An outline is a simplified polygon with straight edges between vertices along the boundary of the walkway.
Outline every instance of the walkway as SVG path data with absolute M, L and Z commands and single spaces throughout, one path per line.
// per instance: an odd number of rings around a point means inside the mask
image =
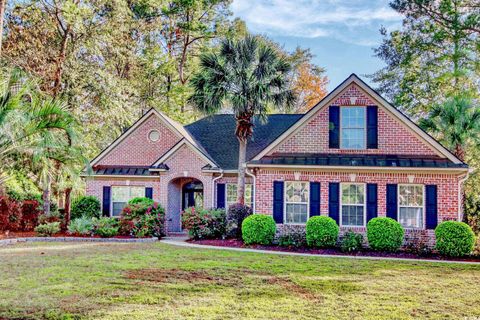
M 186 242 L 187 237 L 167 237 L 159 241 L 166 244 L 184 247 L 204 249 L 227 250 L 241 252 L 261 253 L 266 254 L 272 254 L 290 256 L 315 257 L 328 258 L 343 258 L 359 260 L 369 260 L 392 261 L 398 261 L 415 263 L 418 262 L 438 263 L 453 264 L 463 264 L 480 265 L 480 262 L 468 261 L 454 261 L 442 260 L 420 259 L 397 258 L 393 257 L 379 257 L 363 256 L 341 255 L 318 254 L 314 254 L 290 252 L 256 249 L 246 248 L 228 247 L 207 245 L 203 245 Z

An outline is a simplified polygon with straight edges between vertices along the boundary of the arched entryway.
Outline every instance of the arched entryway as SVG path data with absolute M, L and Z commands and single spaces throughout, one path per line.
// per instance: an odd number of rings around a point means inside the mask
M 166 215 L 167 231 L 170 232 L 182 232 L 181 221 L 181 212 L 189 207 L 195 206 L 204 207 L 204 192 L 203 183 L 198 179 L 190 177 L 173 178 L 169 183 L 168 188 L 168 202 Z

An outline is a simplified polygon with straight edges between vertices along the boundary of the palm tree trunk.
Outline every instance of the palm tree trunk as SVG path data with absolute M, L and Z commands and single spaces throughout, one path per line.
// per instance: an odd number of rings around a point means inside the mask
M 51 177 L 47 176 L 47 180 L 43 191 L 43 197 L 42 195 L 43 201 L 43 210 L 45 215 L 51 214 L 50 213 L 50 178 Z
M 244 204 L 245 185 L 246 165 L 246 153 L 247 141 L 246 139 L 238 138 L 239 142 L 239 153 L 238 170 L 237 193 L 237 203 Z
M 5 10 L 6 4 L 6 0 L 0 0 L 0 58 L 2 54 L 2 49 L 3 33 L 3 29 Z
M 70 208 L 71 196 L 72 188 L 66 188 L 65 191 L 64 207 L 65 217 L 65 224 L 67 227 L 70 221 Z

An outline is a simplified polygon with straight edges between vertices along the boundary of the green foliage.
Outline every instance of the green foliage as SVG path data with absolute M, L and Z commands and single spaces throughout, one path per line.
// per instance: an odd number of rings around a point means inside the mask
M 306 238 L 305 231 L 301 230 L 297 228 L 290 228 L 292 229 L 282 230 L 281 234 L 278 237 L 278 245 L 288 247 L 293 247 L 297 248 L 306 246 Z M 285 225 L 284 228 L 286 228 Z
M 95 218 L 101 218 L 101 205 L 99 200 L 94 196 L 82 196 L 72 205 L 71 212 L 71 219 L 82 218 L 80 217 Z
M 34 230 L 37 234 L 39 236 L 45 237 L 49 237 L 59 232 L 60 230 L 60 222 L 50 222 L 52 223 L 47 223 L 38 225 Z
M 339 232 L 339 228 L 336 222 L 332 218 L 324 216 L 316 216 L 309 218 L 306 224 L 306 239 L 309 246 L 322 248 L 335 246 L 337 241 Z
M 82 217 L 71 220 L 68 226 L 68 232 L 75 235 L 88 235 L 92 234 L 94 227 L 94 222 L 92 218 L 83 216 Z
M 401 246 L 403 242 L 404 234 L 404 230 L 400 224 L 393 219 L 386 217 L 378 217 L 370 220 L 367 225 L 367 236 L 369 245 L 371 249 L 378 251 L 382 251 L 393 252 L 398 250 Z
M 440 254 L 453 257 L 458 257 L 471 254 L 471 253 L 474 248 L 476 238 L 470 227 L 466 223 L 455 221 L 446 221 L 439 224 L 435 229 L 436 243 L 436 248 Z
M 104 217 L 100 218 L 93 218 L 93 228 L 94 234 L 99 235 L 97 236 L 108 238 L 108 237 L 112 237 L 118 235 L 119 230 L 118 221 L 116 218 L 112 217 Z
M 276 226 L 275 222 L 271 216 L 260 214 L 255 214 L 249 216 L 245 218 L 242 224 L 242 236 L 243 240 L 246 245 L 255 244 L 269 245 L 273 242 L 276 230 Z
M 122 211 L 119 221 L 119 230 L 122 235 L 128 235 L 138 237 L 156 237 L 160 238 L 165 235 L 165 211 L 162 206 L 155 202 L 149 201 L 151 199 L 145 198 L 136 198 L 133 204 L 129 203 Z
M 344 236 L 341 241 L 340 247 L 342 252 L 346 252 L 349 253 L 354 252 L 361 251 L 363 247 L 363 235 L 350 231 L 344 235 Z
M 209 210 L 201 208 L 190 207 L 183 212 L 181 217 L 182 221 L 182 227 L 187 230 L 190 238 L 195 239 L 217 239 L 223 237 L 226 231 L 226 215 L 224 210 L 218 209 L 213 209 Z
M 231 205 L 228 209 L 226 220 L 227 225 L 226 228 L 226 233 L 227 237 L 233 237 L 241 240 L 242 234 L 241 227 L 244 219 L 252 214 L 253 212 L 251 207 L 237 203 Z
M 128 201 L 128 204 L 132 204 L 133 205 L 138 204 L 147 205 L 145 206 L 150 206 L 154 204 L 154 200 L 146 197 L 136 197 Z

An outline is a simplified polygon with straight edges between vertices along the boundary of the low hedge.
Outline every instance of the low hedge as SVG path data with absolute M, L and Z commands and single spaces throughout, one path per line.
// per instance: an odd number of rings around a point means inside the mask
M 78 218 L 84 217 L 91 218 L 101 218 L 101 205 L 99 200 L 94 196 L 82 196 L 72 205 L 71 214 L 71 220 Z
M 242 227 L 242 238 L 245 244 L 256 244 L 269 245 L 273 242 L 276 230 L 276 226 L 275 222 L 271 216 L 260 214 L 255 214 L 249 216 L 243 220 Z
M 440 254 L 452 257 L 458 257 L 468 255 L 473 251 L 475 242 L 475 235 L 470 227 L 465 222 L 451 221 L 446 221 L 439 224 L 435 229 L 436 247 Z
M 306 240 L 308 245 L 314 247 L 318 247 L 322 248 L 335 246 L 338 238 L 339 231 L 339 227 L 336 222 L 332 218 L 325 216 L 314 216 L 309 219 L 306 224 Z
M 377 251 L 382 251 L 393 252 L 398 250 L 402 245 L 404 237 L 405 232 L 400 223 L 395 220 L 391 218 L 385 217 L 378 217 L 370 220 L 367 225 L 367 237 L 370 248 Z

